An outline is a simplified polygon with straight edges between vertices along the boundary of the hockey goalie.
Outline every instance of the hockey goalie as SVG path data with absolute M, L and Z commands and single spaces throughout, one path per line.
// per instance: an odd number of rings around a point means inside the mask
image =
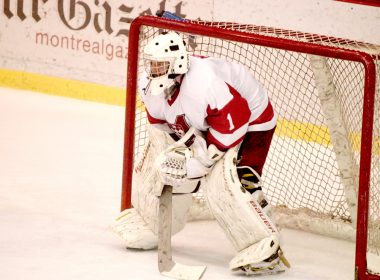
M 189 208 L 192 202 L 192 193 L 197 191 L 201 185 L 211 212 L 237 252 L 229 265 L 233 271 L 243 271 L 247 274 L 266 274 L 284 271 L 288 265 L 280 246 L 279 232 L 270 217 L 269 205 L 264 196 L 261 176 L 276 124 L 277 116 L 271 104 L 265 89 L 251 74 L 245 66 L 210 57 L 193 56 L 188 53 L 186 43 L 180 35 L 172 31 L 156 36 L 145 46 L 143 56 L 146 77 L 139 79 L 140 94 L 148 115 L 150 140 L 135 163 L 132 198 L 133 208 L 123 211 L 113 224 L 113 230 L 123 241 L 127 248 L 144 249 L 155 249 L 158 243 L 158 212 L 159 198 L 165 184 L 173 187 L 172 235 L 181 230 L 185 225 Z

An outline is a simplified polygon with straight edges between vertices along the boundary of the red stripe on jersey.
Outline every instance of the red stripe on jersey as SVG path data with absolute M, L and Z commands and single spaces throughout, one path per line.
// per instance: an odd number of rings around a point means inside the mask
M 233 97 L 223 108 L 219 109 L 212 109 L 208 105 L 207 111 L 207 115 L 206 120 L 211 127 L 217 131 L 224 134 L 228 134 L 232 133 L 248 122 L 251 115 L 251 111 L 250 110 L 247 102 L 233 87 L 226 83 Z
M 266 108 L 262 114 L 260 116 L 250 123 L 248 124 L 251 125 L 252 125 L 264 123 L 269 121 L 273 119 L 274 115 L 274 111 L 272 106 L 270 102 L 268 102 L 268 104 Z
M 153 117 L 149 114 L 148 110 L 146 110 L 148 120 L 150 124 L 164 124 L 167 122 L 164 120 L 158 119 Z
M 232 147 L 233 147 L 240 143 L 243 139 L 245 135 L 244 135 L 234 142 L 232 144 L 228 145 L 227 146 L 218 141 L 209 131 L 206 136 L 207 143 L 208 145 L 213 144 L 220 150 L 223 151 L 225 151 Z

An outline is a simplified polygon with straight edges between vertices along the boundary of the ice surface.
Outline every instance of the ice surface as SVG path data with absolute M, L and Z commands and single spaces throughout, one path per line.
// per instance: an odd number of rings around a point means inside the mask
M 5 280 L 51 280 L 88 280 L 122 280 L 167 279 L 158 273 L 156 251 L 126 251 L 108 227 L 119 212 L 121 184 L 124 108 L 120 107 L 76 100 L 11 89 L 0 88 L 0 279 Z M 292 266 L 291 270 L 279 275 L 256 278 L 267 280 L 302 280 L 354 279 L 354 243 L 291 230 L 282 230 L 284 251 Z M 232 274 L 228 269 L 228 263 L 234 255 L 234 250 L 214 221 L 190 222 L 184 230 L 173 238 L 173 258 L 183 264 L 208 265 L 203 279 L 249 279 L 244 276 Z

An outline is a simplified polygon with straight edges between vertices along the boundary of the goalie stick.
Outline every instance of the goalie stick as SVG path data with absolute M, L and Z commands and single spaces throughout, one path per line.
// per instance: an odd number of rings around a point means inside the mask
M 197 280 L 201 278 L 206 270 L 206 266 L 192 266 L 176 263 L 172 258 L 171 238 L 172 224 L 172 191 L 173 187 L 165 184 L 162 193 L 159 199 L 159 218 L 158 241 L 158 265 L 160 273 L 165 276 L 177 279 L 184 280 Z

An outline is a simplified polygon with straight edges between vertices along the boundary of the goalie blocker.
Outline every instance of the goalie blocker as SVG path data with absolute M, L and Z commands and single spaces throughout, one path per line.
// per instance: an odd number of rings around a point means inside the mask
M 275 225 L 260 205 L 256 198 L 244 189 L 240 182 L 236 168 L 238 146 L 227 151 L 224 157 L 216 163 L 211 172 L 202 179 L 202 186 L 211 211 L 226 235 L 238 252 L 228 265 L 232 271 L 243 271 L 247 274 L 270 274 L 282 271 L 289 265 L 282 253 L 280 246 L 279 233 Z M 155 168 L 151 168 L 154 161 L 162 151 L 168 151 L 165 147 L 183 147 L 183 137 L 181 143 L 172 144 L 170 138 L 163 132 L 150 128 L 151 140 L 145 147 L 144 151 L 135 168 L 133 186 L 132 203 L 135 208 L 123 211 L 112 226 L 113 230 L 123 241 L 127 248 L 148 249 L 157 248 L 158 218 L 158 208 L 159 200 L 157 195 L 162 188 L 161 178 L 162 174 Z M 172 235 L 182 229 L 186 223 L 188 211 L 192 201 L 192 193 L 173 195 Z M 185 180 L 180 176 L 183 182 L 189 183 L 189 181 L 198 185 L 199 180 Z M 195 155 L 192 150 L 183 152 L 187 156 Z M 193 187 L 186 186 L 187 191 L 192 191 L 197 188 Z

